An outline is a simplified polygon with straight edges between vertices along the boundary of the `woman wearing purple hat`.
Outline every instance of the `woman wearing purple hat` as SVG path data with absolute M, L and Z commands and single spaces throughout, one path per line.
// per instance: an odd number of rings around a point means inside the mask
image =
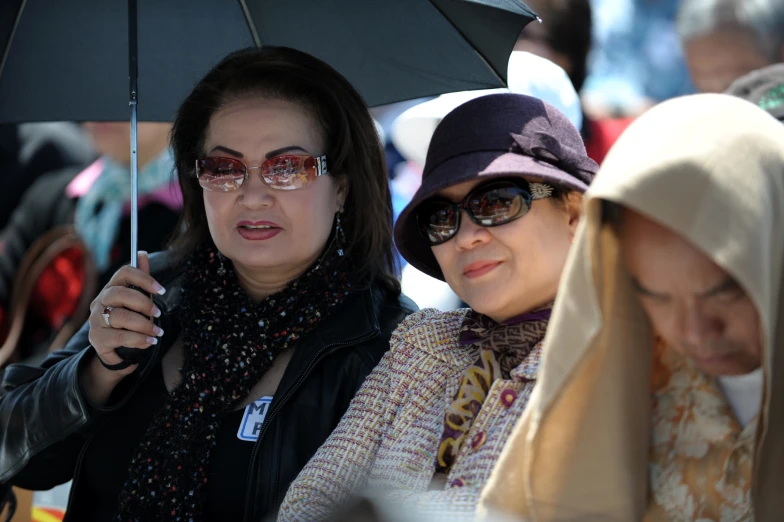
M 425 310 L 408 317 L 393 334 L 390 351 L 368 378 L 335 431 L 291 486 L 280 512 L 278 521 L 321 521 L 354 494 L 372 489 L 435 520 L 472 519 L 478 497 L 515 423 L 523 411 L 535 385 L 542 344 L 559 281 L 581 213 L 582 197 L 598 167 L 587 155 L 579 133 L 561 112 L 536 98 L 513 94 L 498 94 L 478 98 L 459 107 L 444 118 L 432 137 L 420 189 L 400 216 L 394 233 L 402 256 L 417 269 L 446 282 L 472 309 L 445 312 Z

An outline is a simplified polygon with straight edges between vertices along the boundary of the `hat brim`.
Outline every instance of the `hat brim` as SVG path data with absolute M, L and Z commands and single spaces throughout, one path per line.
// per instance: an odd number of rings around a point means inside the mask
M 444 180 L 438 183 L 423 183 L 412 199 L 400 214 L 396 223 L 394 233 L 396 245 L 403 258 L 414 267 L 432 277 L 445 281 L 443 273 L 434 255 L 430 246 L 420 233 L 416 218 L 416 211 L 422 203 L 444 189 L 467 181 L 517 177 L 536 180 L 568 190 L 573 190 L 583 193 L 589 188 L 582 181 L 550 164 L 531 157 L 512 152 L 502 153 L 493 151 L 460 155 L 444 162 L 427 174 L 427 178 Z

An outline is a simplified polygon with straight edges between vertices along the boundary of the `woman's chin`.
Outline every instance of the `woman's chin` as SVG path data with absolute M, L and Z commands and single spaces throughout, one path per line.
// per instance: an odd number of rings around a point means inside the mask
M 490 295 L 491 296 L 480 296 L 470 297 L 464 300 L 469 306 L 474 311 L 493 318 L 497 317 L 502 312 L 505 307 L 501 305 L 501 300 Z
M 248 269 L 255 270 L 268 269 L 287 264 L 290 260 L 280 259 L 271 252 L 249 251 L 246 249 L 234 249 L 230 252 L 223 253 L 227 258 L 231 259 L 234 264 Z

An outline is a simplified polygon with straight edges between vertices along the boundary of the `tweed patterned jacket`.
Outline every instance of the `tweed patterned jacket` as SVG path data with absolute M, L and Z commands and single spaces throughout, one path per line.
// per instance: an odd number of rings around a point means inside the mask
M 524 410 L 534 386 L 541 353 L 541 343 L 537 344 L 525 361 L 512 371 L 511 379 L 495 381 L 460 450 L 444 485 L 431 487 L 439 442 L 443 432 L 445 412 L 456 393 L 464 372 L 478 357 L 478 348 L 458 344 L 459 332 L 466 310 L 445 312 L 429 309 L 410 315 L 392 335 L 390 350 L 365 382 L 338 426 L 291 486 L 279 513 L 278 522 L 315 522 L 323 520 L 354 493 L 371 490 L 383 493 L 386 498 L 399 501 L 425 515 L 427 520 L 471 520 L 481 492 L 511 431 Z

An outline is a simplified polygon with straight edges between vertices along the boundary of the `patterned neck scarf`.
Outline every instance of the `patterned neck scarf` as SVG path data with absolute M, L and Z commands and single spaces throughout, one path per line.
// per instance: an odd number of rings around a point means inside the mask
M 466 369 L 457 392 L 445 415 L 444 430 L 438 450 L 436 465 L 436 472 L 448 473 L 454 463 L 459 451 L 495 380 L 500 379 L 510 379 L 512 371 L 522 363 L 534 347 L 544 338 L 552 307 L 552 303 L 501 323 L 471 310 L 463 320 L 459 341 L 463 345 L 478 345 L 479 355 L 475 363 Z
M 186 281 L 183 287 L 181 320 L 184 327 L 184 359 L 181 383 L 168 397 L 162 409 L 156 413 L 130 465 L 130 474 L 120 495 L 117 521 L 170 521 L 201 522 L 203 518 L 210 456 L 222 421 L 250 392 L 269 368 L 277 355 L 292 348 L 336 309 L 352 288 L 349 272 L 335 240 L 319 260 L 305 273 L 283 290 L 255 305 L 240 287 L 234 270 L 211 243 L 199 251 L 189 260 Z

